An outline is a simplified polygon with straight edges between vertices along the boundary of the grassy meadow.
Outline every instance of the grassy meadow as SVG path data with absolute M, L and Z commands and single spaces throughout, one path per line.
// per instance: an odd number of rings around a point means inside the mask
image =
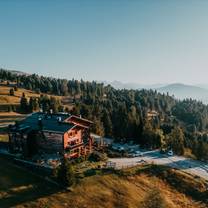
M 128 174 L 114 173 L 108 173 L 86 177 L 82 179 L 70 189 L 72 191 L 61 190 L 54 186 L 46 182 L 24 169 L 17 167 L 5 159 L 0 158 L 0 207 L 3 208 L 12 207 L 23 208 L 27 207 L 34 208 L 60 208 L 65 207 L 70 208 L 112 208 L 147 208 L 151 207 L 180 208 L 207 208 L 206 204 L 192 198 L 188 195 L 176 189 L 166 181 L 157 176 L 144 171 L 133 175 L 128 172 Z M 181 180 L 180 186 L 184 186 L 185 181 Z
M 14 165 L 7 160 L 2 158 L 0 158 L 0 165 L 1 163 L 0 170 L 0 207 L 3 208 L 11 207 L 15 207 L 22 203 L 24 203 L 38 199 L 41 197 L 46 196 L 51 194 L 55 191 L 57 191 L 56 187 L 55 187 L 29 172 L 25 170 Z
M 12 87 L 5 84 L 1 84 L 0 87 L 0 114 L 1 112 L 5 112 L 8 110 L 8 106 L 10 105 L 18 107 L 20 103 L 20 99 L 21 99 L 23 93 L 25 93 L 26 98 L 29 100 L 30 97 L 40 97 L 40 95 L 46 95 L 55 97 L 55 98 L 60 100 L 63 106 L 69 108 L 67 109 L 72 109 L 73 105 L 72 106 L 71 99 L 73 99 L 69 96 L 61 96 L 45 94 L 43 93 L 39 94 L 33 91 L 24 89 L 25 88 L 18 88 L 18 90 L 14 92 L 14 96 L 11 96 L 9 92 Z

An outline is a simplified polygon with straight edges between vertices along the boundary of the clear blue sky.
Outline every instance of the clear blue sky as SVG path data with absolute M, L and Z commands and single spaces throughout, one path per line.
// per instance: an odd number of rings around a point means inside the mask
M 19 70 L 32 73 L 37 73 L 45 75 L 71 79 L 73 77 L 78 79 L 82 78 L 86 80 L 117 80 L 125 82 L 133 82 L 150 84 L 155 83 L 181 82 L 188 83 L 208 83 L 208 1 L 204 0 L 126 0 L 73 0 L 59 0 L 0 0 L 0 67 Z

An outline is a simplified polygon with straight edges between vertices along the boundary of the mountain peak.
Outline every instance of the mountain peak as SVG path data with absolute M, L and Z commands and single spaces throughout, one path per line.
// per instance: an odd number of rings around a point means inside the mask
M 165 93 L 169 93 L 170 95 L 174 95 L 176 98 L 181 99 L 191 98 L 194 99 L 201 101 L 205 103 L 208 103 L 208 90 L 202 88 L 197 86 L 192 85 L 188 85 L 180 83 L 173 83 L 157 89 L 158 92 Z

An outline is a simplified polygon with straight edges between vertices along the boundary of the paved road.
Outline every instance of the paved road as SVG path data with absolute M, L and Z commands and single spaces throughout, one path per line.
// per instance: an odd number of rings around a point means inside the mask
M 141 161 L 144 161 L 148 163 L 152 163 L 160 165 L 166 165 L 175 168 L 180 169 L 188 173 L 196 175 L 208 180 L 208 164 L 193 160 L 184 157 L 178 156 L 169 156 L 165 154 L 160 154 L 159 151 L 145 151 L 147 152 L 143 152 L 143 156 L 142 157 L 128 158 L 110 158 L 109 161 L 115 163 L 117 169 L 120 169 L 124 167 L 128 167 L 135 166 L 141 163 Z

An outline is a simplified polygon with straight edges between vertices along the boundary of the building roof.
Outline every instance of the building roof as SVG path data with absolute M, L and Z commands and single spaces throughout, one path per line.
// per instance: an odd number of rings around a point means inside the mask
M 89 128 L 93 123 L 92 121 L 86 119 L 73 115 L 71 116 L 64 121 L 67 122 L 72 123 L 74 124 L 85 128 Z
M 30 130 L 35 130 L 42 129 L 43 131 L 47 131 L 60 133 L 64 133 L 71 129 L 71 128 L 75 126 L 74 124 L 65 122 L 63 121 L 69 117 L 69 114 L 47 114 L 39 112 L 38 113 L 34 113 L 28 116 L 28 117 L 21 121 L 19 123 L 15 130 L 19 131 Z

